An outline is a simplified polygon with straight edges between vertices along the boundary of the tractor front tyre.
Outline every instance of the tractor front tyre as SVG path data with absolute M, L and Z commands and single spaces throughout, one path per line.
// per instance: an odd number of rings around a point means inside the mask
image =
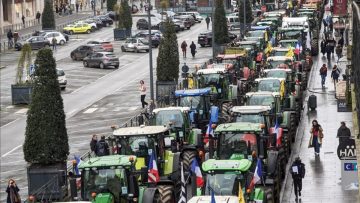
M 222 117 L 225 118 L 226 122 L 230 122 L 231 120 L 230 112 L 232 107 L 234 106 L 230 103 L 224 103 L 222 104 L 221 113 Z
M 318 41 L 317 39 L 312 39 L 311 42 L 311 55 L 313 56 L 317 56 L 319 52 Z
M 159 197 L 160 201 L 158 202 L 163 203 L 171 203 L 175 202 L 174 190 L 173 186 L 169 185 L 158 185 L 157 187 L 160 195 Z
M 189 171 L 191 166 L 192 161 L 197 157 L 197 152 L 192 150 L 187 150 L 182 153 L 182 158 L 184 169 L 184 171 Z

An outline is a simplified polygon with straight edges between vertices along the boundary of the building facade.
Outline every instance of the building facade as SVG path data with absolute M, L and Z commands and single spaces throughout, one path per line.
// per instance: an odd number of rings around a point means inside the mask
M 9 29 L 16 30 L 15 28 L 22 25 L 22 16 L 26 17 L 25 18 L 26 24 L 30 22 L 30 21 L 34 22 L 35 17 L 38 10 L 41 14 L 42 13 L 44 6 L 44 0 L 0 0 L 0 34 L 4 34 Z

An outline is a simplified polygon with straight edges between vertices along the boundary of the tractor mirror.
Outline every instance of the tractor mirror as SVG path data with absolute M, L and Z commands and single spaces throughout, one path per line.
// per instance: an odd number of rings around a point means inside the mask
M 177 152 L 177 141 L 175 140 L 171 140 L 171 150 L 173 153 Z
M 271 139 L 271 146 L 276 147 L 277 136 L 276 133 L 273 133 L 270 135 Z
M 266 156 L 267 152 L 266 140 L 265 139 L 261 139 L 259 143 L 259 157 L 260 159 L 264 159 L 268 156 Z

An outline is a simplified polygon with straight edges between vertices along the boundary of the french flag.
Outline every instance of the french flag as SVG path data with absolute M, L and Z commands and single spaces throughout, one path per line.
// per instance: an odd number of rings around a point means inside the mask
M 81 175 L 80 170 L 79 172 L 78 166 L 80 165 L 81 161 L 80 157 L 79 156 L 75 156 L 74 154 L 74 159 L 76 160 L 76 164 L 74 170 L 75 170 L 75 174 L 77 175 Z
M 195 174 L 196 176 L 196 183 L 197 187 L 203 187 L 204 183 L 203 177 L 198 163 L 196 159 L 193 159 L 191 167 L 191 172 Z
M 302 52 L 302 47 L 301 43 L 297 42 L 294 53 L 298 55 Z
M 160 179 L 158 170 L 156 161 L 154 153 L 152 151 L 151 156 L 149 161 L 148 172 L 148 182 L 158 182 Z
M 274 130 L 276 134 L 276 145 L 279 146 L 281 145 L 281 139 L 283 130 L 284 129 L 280 128 L 277 117 L 276 119 L 276 121 L 275 125 Z
M 257 159 L 257 166 L 256 166 L 253 178 L 251 181 L 249 188 L 251 190 L 253 190 L 256 183 L 257 183 L 261 180 L 262 176 L 262 164 L 261 159 Z
M 212 138 L 214 134 L 213 131 L 212 126 L 212 122 L 210 118 L 209 122 L 205 135 L 204 142 L 206 145 L 209 141 L 209 137 L 211 136 Z

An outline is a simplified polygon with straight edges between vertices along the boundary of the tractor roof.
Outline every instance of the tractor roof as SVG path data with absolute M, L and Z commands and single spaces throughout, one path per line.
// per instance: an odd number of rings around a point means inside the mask
M 268 26 L 251 26 L 251 30 L 254 31 L 264 30 L 265 32 L 265 30 L 271 28 Z
M 131 156 L 136 162 L 136 156 L 120 155 L 111 155 L 107 156 L 93 157 L 85 161 L 81 161 L 78 168 L 81 169 L 96 167 L 102 167 L 104 168 L 114 166 L 129 166 L 131 165 L 130 158 Z
M 285 17 L 281 20 L 283 20 L 283 22 L 306 22 L 308 19 L 308 17 Z
M 279 28 L 280 33 L 282 30 L 283 32 L 290 31 L 302 31 L 306 29 L 302 27 L 281 27 L 283 28 Z
M 289 48 L 277 47 L 273 47 L 272 50 L 273 51 L 283 52 L 287 52 L 291 49 Z
M 207 95 L 210 94 L 211 90 L 211 88 L 205 88 L 201 89 L 197 89 L 181 90 L 176 90 L 175 92 L 175 96 L 178 97 L 195 96 Z
M 158 113 L 162 111 L 177 111 L 186 112 L 190 110 L 190 108 L 188 107 L 167 107 L 163 108 L 157 108 L 153 110 L 153 113 L 157 114 Z
M 260 22 L 271 21 L 276 21 L 280 20 L 280 16 L 275 16 L 277 15 L 273 16 L 267 16 L 259 21 L 262 21 Z
M 143 126 L 119 128 L 113 131 L 113 135 L 116 136 L 127 136 L 134 135 L 132 136 L 139 135 L 153 135 L 167 132 L 169 130 L 168 127 L 164 126 L 145 126 L 141 125 Z
M 224 132 L 245 132 L 243 131 L 250 132 L 261 132 L 262 130 L 259 124 L 256 124 L 248 122 L 238 122 L 234 123 L 226 123 L 218 125 L 215 130 L 215 133 Z
M 261 22 L 257 22 L 256 25 L 272 25 L 275 23 L 271 21 L 259 21 Z
M 220 160 L 210 159 L 202 163 L 202 168 L 204 172 L 219 171 L 239 171 L 244 172 L 248 170 L 251 166 L 251 164 L 252 162 L 247 159 L 237 160 Z
M 263 81 L 270 80 L 268 81 L 275 80 L 281 81 L 279 82 L 286 80 L 283 78 L 276 78 L 271 77 L 267 78 L 258 78 L 254 80 L 257 82 Z
M 293 61 L 294 60 L 293 57 L 281 56 L 272 56 L 270 57 L 269 58 L 268 56 L 267 61 L 287 61 L 285 60 L 289 61 Z
M 279 92 L 278 92 L 262 91 L 260 92 L 250 92 L 246 93 L 246 96 L 250 97 L 253 96 L 271 96 L 275 97 L 280 95 Z
M 268 69 L 262 70 L 266 73 L 274 71 L 278 71 L 291 72 L 294 70 L 290 69 L 285 69 L 279 68 L 276 68 L 272 69 Z
M 234 50 L 235 53 L 234 54 L 230 53 L 232 54 L 220 54 L 216 57 L 219 58 L 220 58 L 224 60 L 230 59 L 234 59 L 234 60 L 238 58 L 239 57 L 244 57 L 246 55 L 246 51 L 241 51 L 240 49 L 238 50 Z
M 235 113 L 246 114 L 258 114 L 263 112 L 267 112 L 271 110 L 271 107 L 269 106 L 235 106 L 230 110 Z
M 279 9 L 281 10 L 272 11 L 264 12 L 263 16 L 264 14 L 264 16 L 273 15 L 279 14 L 282 15 L 286 14 L 286 11 L 283 9 Z
M 221 68 L 215 67 L 217 68 L 212 68 L 202 69 L 198 70 L 197 73 L 198 75 L 215 74 L 222 74 L 227 72 L 225 68 L 226 67 Z
M 257 41 L 245 40 L 247 41 L 240 41 L 235 43 L 238 45 L 250 45 L 248 44 L 252 45 L 257 43 Z
M 284 40 L 280 40 L 279 42 L 281 43 L 282 42 L 286 42 L 284 43 L 289 42 L 293 42 L 297 43 L 298 41 L 298 39 L 288 39 Z
M 216 203 L 238 203 L 239 201 L 238 197 L 236 196 L 219 196 L 215 195 L 214 198 Z M 194 196 L 187 202 L 190 203 L 207 203 L 211 202 L 212 197 L 210 196 Z

